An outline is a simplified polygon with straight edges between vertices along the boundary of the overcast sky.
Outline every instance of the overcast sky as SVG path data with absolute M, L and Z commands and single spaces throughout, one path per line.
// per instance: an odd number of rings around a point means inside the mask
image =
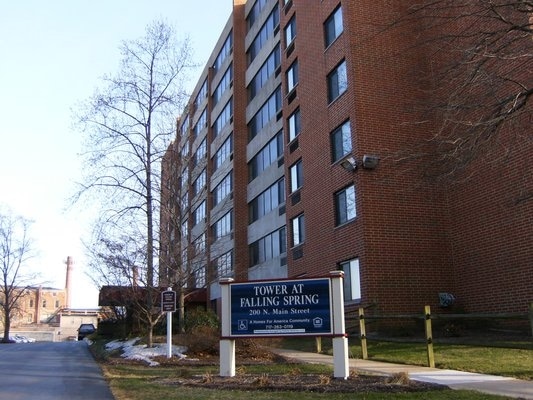
M 80 133 L 73 130 L 71 109 L 92 94 L 102 75 L 115 72 L 120 58 L 118 48 L 121 41 L 143 37 L 147 24 L 160 18 L 175 27 L 180 37 L 189 36 L 195 49 L 194 62 L 205 64 L 231 12 L 233 0 L 18 0 L 0 0 L 0 203 L 9 205 L 16 213 L 34 221 L 33 234 L 40 255 L 34 261 L 34 266 L 42 275 L 49 286 L 64 288 L 66 267 L 64 263 L 69 255 L 75 259 L 73 307 L 97 307 L 97 292 L 88 279 L 81 242 L 88 232 L 88 219 L 78 211 L 65 211 L 79 175 Z M 196 82 L 201 68 L 192 74 L 191 89 Z

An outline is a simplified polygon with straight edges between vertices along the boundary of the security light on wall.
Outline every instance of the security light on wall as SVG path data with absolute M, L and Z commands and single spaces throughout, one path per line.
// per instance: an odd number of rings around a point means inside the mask
M 377 166 L 379 162 L 379 157 L 378 157 L 374 155 L 364 155 L 362 161 L 362 167 L 366 169 L 375 169 Z
M 351 155 L 349 155 L 343 159 L 340 163 L 340 164 L 345 170 L 350 171 L 355 171 L 357 168 L 357 162 L 355 158 Z

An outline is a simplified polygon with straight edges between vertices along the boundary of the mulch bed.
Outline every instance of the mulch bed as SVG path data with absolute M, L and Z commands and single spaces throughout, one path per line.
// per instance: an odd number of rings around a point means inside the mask
M 347 379 L 335 379 L 329 376 L 312 374 L 288 375 L 276 375 L 238 374 L 234 377 L 223 377 L 212 375 L 193 376 L 185 378 L 167 379 L 158 380 L 163 385 L 176 385 L 209 389 L 251 391 L 286 391 L 332 393 L 349 393 L 354 392 L 361 393 L 368 392 L 389 393 L 418 392 L 444 389 L 443 386 L 411 381 L 396 383 L 390 382 L 390 378 L 375 376 L 351 376 Z

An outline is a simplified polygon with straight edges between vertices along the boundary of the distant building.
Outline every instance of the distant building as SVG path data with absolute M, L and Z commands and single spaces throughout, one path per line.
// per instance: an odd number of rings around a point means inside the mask
M 415 77 L 431 73 L 433 48 L 414 46 L 424 22 L 406 24 L 387 30 L 383 26 L 408 9 L 409 2 L 341 1 L 275 0 L 235 0 L 233 12 L 220 36 L 177 127 L 177 134 L 163 161 L 161 273 L 164 285 L 182 275 L 190 288 L 207 286 L 212 307 L 216 309 L 220 295 L 218 280 L 223 277 L 247 280 L 322 276 L 333 270 L 344 270 L 346 304 L 369 305 L 382 312 L 421 312 L 423 305 L 446 306 L 454 301 L 464 312 L 525 312 L 533 297 L 533 164 L 531 140 L 508 154 L 506 162 L 488 166 L 482 159 L 473 163 L 465 173 L 477 171 L 470 179 L 451 183 L 426 178 L 420 172 L 425 165 L 415 162 L 409 171 L 392 157 L 407 145 L 426 142 L 438 128 L 436 118 L 420 115 L 412 104 L 423 104 L 433 96 Z M 518 118 L 516 127 L 531 139 L 531 119 L 520 126 Z
M 98 309 L 71 309 L 71 302 L 73 266 L 74 260 L 69 255 L 66 262 L 66 279 L 65 288 L 61 289 L 41 286 L 21 288 L 24 293 L 20 298 L 11 320 L 11 333 L 22 333 L 40 340 L 54 341 L 71 340 L 77 336 L 77 329 L 81 323 L 92 323 L 97 326 L 100 313 Z M 3 326 L 3 320 L 0 320 L 0 326 Z

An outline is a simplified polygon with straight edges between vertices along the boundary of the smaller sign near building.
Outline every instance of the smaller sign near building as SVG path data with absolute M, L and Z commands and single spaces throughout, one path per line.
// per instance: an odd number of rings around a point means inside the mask
M 171 290 L 166 290 L 168 291 L 163 291 L 161 295 L 161 311 L 166 312 L 175 312 L 176 310 L 176 292 Z
M 231 336 L 279 336 L 292 335 L 296 336 L 305 335 L 320 336 L 332 334 L 332 319 L 330 288 L 330 278 L 317 278 L 316 279 L 252 282 L 244 283 L 230 283 L 231 320 Z

